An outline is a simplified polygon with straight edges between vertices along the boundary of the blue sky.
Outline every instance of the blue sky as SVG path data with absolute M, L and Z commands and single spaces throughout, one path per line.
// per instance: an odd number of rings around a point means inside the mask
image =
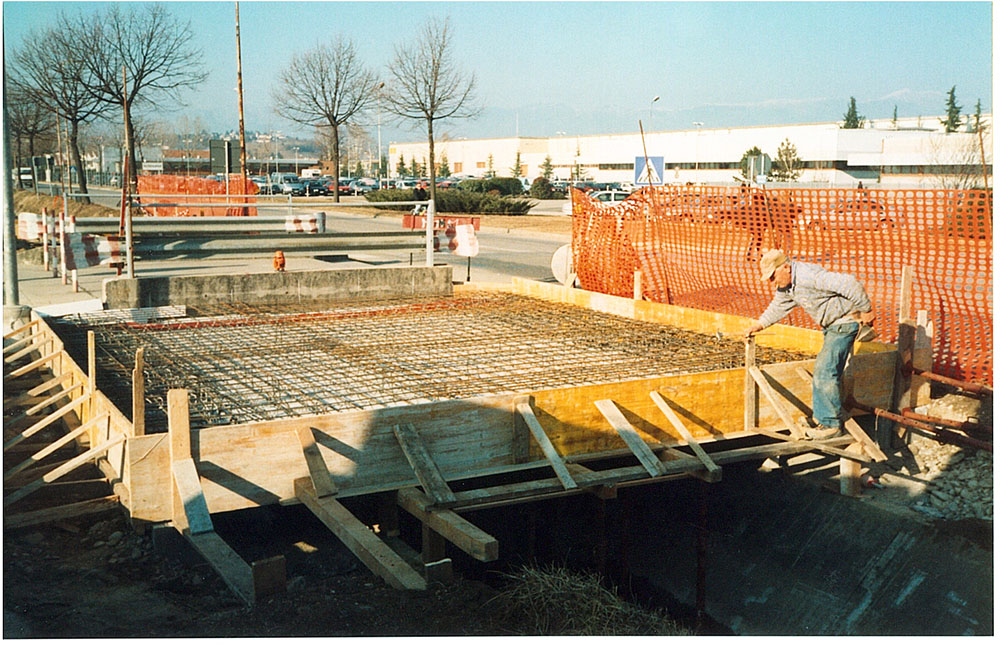
M 689 2 L 244 2 L 240 6 L 247 129 L 295 131 L 293 126 L 272 113 L 271 88 L 291 57 L 339 33 L 353 38 L 363 59 L 378 72 L 392 59 L 394 45 L 405 42 L 427 18 L 452 18 L 455 55 L 465 70 L 476 73 L 484 113 L 479 119 L 445 126 L 445 132 L 454 137 L 539 136 L 637 131 L 639 118 L 647 130 L 685 129 L 695 120 L 716 127 L 841 120 L 853 95 L 863 116 L 891 118 L 894 105 L 902 117 L 942 114 L 947 91 L 955 84 L 963 112 L 972 112 L 977 99 L 992 113 L 992 4 L 988 2 Z M 236 128 L 234 4 L 230 2 L 168 2 L 176 17 L 189 21 L 210 73 L 207 83 L 187 96 L 188 107 L 157 115 L 171 124 L 182 113 L 197 115 L 213 130 Z M 93 12 L 104 3 L 6 1 L 3 5 L 4 49 L 16 48 L 32 28 L 46 28 L 59 12 Z M 420 140 L 420 131 L 384 127 L 383 140 Z

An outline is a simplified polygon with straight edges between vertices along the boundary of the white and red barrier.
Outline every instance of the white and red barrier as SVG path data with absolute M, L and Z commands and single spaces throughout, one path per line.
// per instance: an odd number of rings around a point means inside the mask
M 120 246 L 119 236 L 101 236 L 81 233 L 69 232 L 63 234 L 63 244 L 65 251 L 65 269 L 71 270 L 104 264 L 122 262 Z
M 28 241 L 41 241 L 45 225 L 43 216 L 35 213 L 22 212 L 17 214 L 17 220 L 16 235 L 17 239 Z M 48 223 L 48 234 L 53 237 L 56 232 L 55 227 L 56 225 L 55 218 L 49 218 Z
M 285 228 L 286 232 L 312 233 L 326 233 L 326 217 L 325 212 L 320 211 L 303 215 L 287 215 L 285 221 Z

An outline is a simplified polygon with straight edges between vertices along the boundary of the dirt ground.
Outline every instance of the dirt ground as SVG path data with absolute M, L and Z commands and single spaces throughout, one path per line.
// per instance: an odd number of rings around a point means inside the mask
M 288 591 L 262 599 L 250 609 L 235 597 L 213 571 L 175 533 L 164 548 L 153 548 L 164 536 L 137 535 L 117 510 L 102 517 L 4 533 L 4 638 L 139 637 L 510 635 L 518 633 L 516 625 L 498 623 L 497 591 L 484 583 L 458 578 L 453 585 L 433 585 L 424 593 L 394 590 L 360 564 L 323 526 L 314 524 L 298 507 L 271 511 L 272 521 L 226 527 L 230 544 L 240 544 L 236 531 L 273 555 L 278 550 L 286 555 Z

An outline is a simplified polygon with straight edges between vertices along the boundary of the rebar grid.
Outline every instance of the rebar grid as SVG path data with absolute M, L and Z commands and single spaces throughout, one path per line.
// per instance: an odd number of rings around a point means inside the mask
M 189 309 L 194 315 L 157 322 L 88 324 L 86 319 L 65 320 L 56 328 L 77 351 L 88 328 L 96 332 L 99 387 L 127 414 L 131 409 L 131 374 L 136 349 L 143 346 L 147 428 L 165 428 L 167 390 L 174 388 L 189 389 L 192 424 L 196 427 L 406 405 L 443 400 L 594 384 L 683 373 L 718 370 L 743 366 L 743 345 L 740 339 L 697 334 L 669 326 L 632 320 L 577 307 L 512 294 L 475 292 L 444 298 L 344 303 L 330 308 L 237 304 Z M 762 363 L 801 360 L 808 357 L 759 347 L 758 360 Z

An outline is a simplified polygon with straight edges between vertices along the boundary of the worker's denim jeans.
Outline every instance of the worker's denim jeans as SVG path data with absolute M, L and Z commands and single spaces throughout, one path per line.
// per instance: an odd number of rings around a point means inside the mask
M 820 425 L 828 427 L 840 427 L 842 402 L 841 393 L 841 381 L 846 363 L 853 350 L 853 343 L 860 327 L 856 322 L 828 326 L 823 332 L 824 342 L 815 362 L 812 388 L 813 404 L 813 417 Z

